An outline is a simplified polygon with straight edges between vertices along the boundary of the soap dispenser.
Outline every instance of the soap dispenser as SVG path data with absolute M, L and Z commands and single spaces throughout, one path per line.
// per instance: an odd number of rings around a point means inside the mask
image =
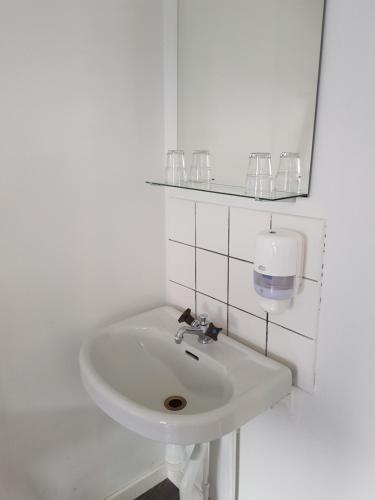
M 254 286 L 260 302 L 261 307 L 268 313 L 276 314 L 280 314 L 291 306 L 293 296 L 300 291 L 303 273 L 304 255 L 304 237 L 299 232 L 285 229 L 273 229 L 273 230 L 261 232 L 256 236 L 254 271 Z

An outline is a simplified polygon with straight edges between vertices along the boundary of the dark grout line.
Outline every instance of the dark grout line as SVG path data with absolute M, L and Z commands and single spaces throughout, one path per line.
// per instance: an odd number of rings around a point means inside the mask
M 196 292 L 197 291 L 193 288 L 187 286 L 183 284 L 170 279 L 168 281 L 177 285 L 183 287 L 192 291 Z
M 320 280 L 317 280 L 303 276 L 302 275 L 302 279 L 316 283 L 320 283 Z
M 211 253 L 219 255 L 238 261 L 254 265 L 254 263 L 255 262 L 244 259 L 232 256 L 228 254 L 224 254 L 219 252 L 194 245 L 183 242 L 169 238 L 168 241 L 169 241 L 183 245 L 193 248 L 195 248 L 195 250 L 202 250 Z M 305 277 L 307 276 L 302 276 L 302 279 L 319 284 L 322 281 L 311 278 Z
M 227 297 L 226 318 L 226 324 L 227 322 L 226 329 L 227 335 L 229 335 L 229 305 L 228 307 L 229 299 L 229 275 L 230 271 L 229 260 L 230 240 L 230 207 L 228 207 L 228 221 L 227 219 L 228 227 L 228 243 L 227 250 L 228 254 L 227 263 Z
M 218 255 L 225 257 L 228 257 L 228 255 L 223 253 L 212 250 L 197 246 L 196 248 L 199 250 L 201 250 Z
M 195 247 L 194 251 L 195 267 L 194 266 L 195 271 L 194 284 L 195 288 L 194 292 L 195 308 L 195 317 L 197 317 L 197 294 L 196 290 L 197 286 L 197 249 L 196 245 L 197 241 L 197 204 L 198 203 L 194 202 L 194 243 Z
M 250 264 L 254 265 L 254 263 L 255 262 L 251 261 L 244 259 L 236 257 L 234 257 L 230 255 L 229 254 L 229 258 L 235 260 Z
M 296 331 L 284 326 L 269 320 L 268 323 L 269 323 L 284 329 L 290 332 L 300 336 L 306 339 L 310 340 L 314 342 L 317 340 L 313 338 Z
M 228 307 L 228 303 L 217 298 L 207 294 L 198 290 L 196 290 L 196 293 L 212 299 L 217 301 L 224 305 L 227 305 Z
M 228 234 L 227 241 L 227 254 L 229 257 L 230 243 L 230 213 L 231 207 L 228 207 L 227 220 L 227 236 Z
M 235 309 L 249 315 L 261 320 L 266 321 L 267 321 L 266 318 L 261 317 L 255 314 L 248 311 L 242 309 L 238 307 L 228 303 L 228 306 L 233 308 L 234 309 Z
M 176 240 L 169 238 L 168 241 L 180 244 L 186 246 L 194 248 L 196 248 L 196 245 L 194 244 L 190 244 Z

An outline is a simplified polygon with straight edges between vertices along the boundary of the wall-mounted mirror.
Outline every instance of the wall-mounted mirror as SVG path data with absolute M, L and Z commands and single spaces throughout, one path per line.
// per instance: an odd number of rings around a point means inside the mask
M 312 153 L 324 6 L 324 0 L 179 0 L 178 29 L 178 147 L 184 150 L 188 171 L 190 166 L 192 150 L 200 149 L 209 150 L 216 183 L 240 186 L 245 184 L 249 154 L 253 152 L 270 152 L 273 175 L 277 172 L 281 152 L 299 153 L 301 160 L 301 192 L 308 195 Z

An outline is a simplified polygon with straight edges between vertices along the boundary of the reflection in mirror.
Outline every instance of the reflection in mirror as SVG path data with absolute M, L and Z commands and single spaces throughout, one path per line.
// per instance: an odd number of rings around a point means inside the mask
M 312 152 L 324 4 L 324 0 L 179 0 L 178 93 L 178 148 L 184 149 L 189 172 L 194 150 L 210 150 L 213 177 L 217 183 L 247 187 L 249 154 L 259 151 L 270 153 L 274 190 L 281 154 L 287 152 L 299 155 L 299 180 L 289 181 L 279 176 L 277 186 L 297 185 L 300 193 L 308 194 Z

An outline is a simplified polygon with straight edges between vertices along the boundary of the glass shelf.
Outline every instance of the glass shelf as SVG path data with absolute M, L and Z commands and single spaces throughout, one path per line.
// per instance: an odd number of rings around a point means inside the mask
M 209 187 L 198 183 L 188 182 L 181 185 L 169 184 L 164 181 L 146 181 L 147 184 L 155 186 L 161 186 L 188 190 L 205 192 L 228 195 L 259 200 L 262 201 L 274 201 L 287 199 L 291 199 L 299 197 L 307 197 L 307 194 L 292 193 L 284 192 L 275 192 L 268 196 L 257 197 L 247 194 L 243 186 L 236 186 L 213 183 L 210 183 Z

